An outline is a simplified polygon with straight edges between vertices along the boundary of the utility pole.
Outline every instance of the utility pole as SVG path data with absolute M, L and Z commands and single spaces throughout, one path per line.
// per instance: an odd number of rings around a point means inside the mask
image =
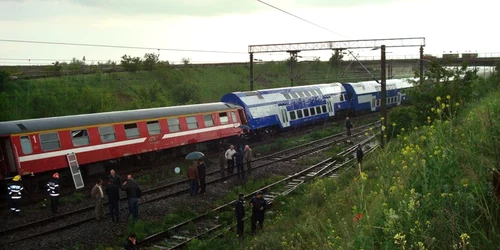
M 383 149 L 385 142 L 385 138 L 387 127 L 387 120 L 386 99 L 386 53 L 385 49 L 386 49 L 385 45 L 381 45 L 381 109 L 380 109 L 382 120 L 382 125 L 381 142 L 381 146 Z
M 253 91 L 254 85 L 253 68 L 253 63 L 254 59 L 253 56 L 253 52 L 248 53 L 250 54 L 250 91 Z
M 290 73 L 291 87 L 295 86 L 294 85 L 294 80 L 296 76 L 295 69 L 297 57 L 297 53 L 301 51 L 293 50 L 295 51 L 286 51 L 290 53 Z
M 423 46 L 420 46 L 420 66 L 419 64 L 420 68 L 420 83 L 422 86 L 423 82 L 423 76 L 424 78 L 423 73 L 424 70 L 423 65 L 424 61 Z

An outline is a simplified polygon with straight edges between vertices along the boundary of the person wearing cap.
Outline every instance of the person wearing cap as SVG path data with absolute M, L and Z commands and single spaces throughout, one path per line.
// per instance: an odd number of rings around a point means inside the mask
M 11 210 L 14 215 L 19 216 L 20 214 L 20 203 L 22 196 L 22 191 L 24 190 L 23 186 L 21 182 L 21 177 L 20 175 L 16 175 L 9 184 L 7 189 L 10 197 L 11 205 Z
M 60 194 L 59 189 L 58 178 L 59 180 L 59 175 L 58 173 L 54 173 L 52 177 L 52 179 L 50 179 L 47 185 L 47 192 L 49 193 L 51 201 L 51 205 L 52 213 L 58 213 L 58 209 L 59 197 Z
M 237 223 L 237 234 L 240 239 L 243 235 L 244 229 L 244 219 L 245 215 L 244 202 L 244 195 L 243 193 L 239 193 L 239 196 L 237 202 L 236 200 L 235 208 L 235 212 Z
M 263 230 L 264 215 L 266 207 L 266 202 L 264 198 L 263 197 L 262 191 L 258 191 L 256 196 L 251 199 L 250 205 L 252 208 L 251 227 L 252 233 L 255 233 L 256 227 L 257 222 L 259 222 L 259 228 Z

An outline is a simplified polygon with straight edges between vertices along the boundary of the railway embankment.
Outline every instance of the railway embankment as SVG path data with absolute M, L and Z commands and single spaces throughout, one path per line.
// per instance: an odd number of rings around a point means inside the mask
M 215 245 L 220 249 L 497 249 L 500 238 L 500 204 L 498 196 L 500 187 L 495 188 L 500 160 L 500 91 L 495 86 L 482 98 L 473 98 L 467 102 L 458 101 L 453 95 L 435 96 L 433 102 L 429 104 L 429 113 L 434 115 L 421 121 L 420 125 L 401 129 L 390 121 L 388 129 L 394 136 L 385 147 L 367 156 L 361 168 L 353 168 L 340 174 L 335 178 L 323 178 L 299 189 L 295 194 L 275 201 L 272 213 L 266 217 L 265 232 L 249 236 L 242 242 L 230 237 L 208 241 L 193 241 L 188 249 L 209 249 Z

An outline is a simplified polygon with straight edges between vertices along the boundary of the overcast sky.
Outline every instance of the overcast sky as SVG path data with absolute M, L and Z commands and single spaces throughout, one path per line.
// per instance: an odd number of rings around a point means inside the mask
M 134 46 L 160 48 L 210 50 L 243 52 L 239 54 L 225 54 L 160 51 L 160 59 L 179 62 L 184 56 L 194 62 L 217 62 L 248 61 L 248 45 L 278 43 L 327 41 L 359 39 L 413 37 L 426 37 L 425 53 L 440 54 L 444 51 L 470 51 L 482 53 L 500 52 L 497 34 L 499 2 L 492 0 L 400 0 L 396 1 L 384 0 L 262 0 L 333 31 L 329 32 L 272 8 L 255 0 L 0 0 L 0 39 L 7 39 Z M 12 61 L 6 59 L 58 59 L 69 60 L 74 57 L 81 59 L 85 56 L 87 60 L 119 60 L 123 53 L 141 57 L 148 52 L 158 53 L 157 50 L 138 50 L 0 42 L 0 65 L 15 62 L 24 64 L 28 61 Z M 300 54 L 305 60 L 317 56 L 326 61 L 331 52 L 304 52 Z M 391 48 L 388 55 L 418 54 L 418 48 L 405 49 Z M 254 58 L 266 60 L 283 60 L 285 53 L 274 54 L 257 54 Z M 379 51 L 357 50 L 360 56 L 379 55 Z

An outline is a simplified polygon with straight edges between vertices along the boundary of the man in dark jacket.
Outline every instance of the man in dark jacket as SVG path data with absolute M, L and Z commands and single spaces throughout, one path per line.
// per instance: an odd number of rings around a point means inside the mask
M 347 132 L 347 136 L 350 136 L 351 134 L 351 128 L 353 127 L 352 123 L 349 118 L 350 117 L 346 117 L 346 121 L 345 125 Z
M 140 188 L 137 183 L 133 180 L 132 175 L 128 175 L 127 177 L 127 181 L 124 182 L 121 188 L 123 190 L 126 192 L 128 200 L 129 212 L 129 214 L 133 216 L 133 220 L 136 221 L 138 217 L 139 210 L 138 205 L 138 201 L 142 194 L 142 192 Z
M 356 157 L 359 165 L 360 164 L 361 165 L 362 164 L 363 154 L 362 148 L 361 145 L 358 145 L 356 153 Z
M 136 240 L 137 238 L 135 234 L 133 233 L 131 233 L 128 238 L 126 243 L 122 246 L 126 249 L 124 250 L 133 250 L 137 249 L 136 246 L 137 241 Z
M 236 165 L 238 177 L 238 179 L 243 178 L 245 174 L 243 168 L 243 156 L 242 149 L 237 149 L 235 154 L 233 155 L 234 161 Z
M 190 195 L 193 196 L 197 194 L 198 187 L 199 175 L 197 165 L 198 164 L 194 161 L 191 166 L 189 166 L 187 173 L 187 177 L 189 181 L 190 191 Z
M 200 186 L 200 193 L 203 194 L 206 192 L 206 165 L 203 159 L 200 159 L 199 162 L 198 167 L 197 165 L 198 170 Z
M 51 201 L 51 205 L 52 213 L 58 213 L 58 204 L 60 192 L 59 191 L 59 185 L 58 183 L 59 175 L 58 173 L 54 173 L 52 179 L 50 179 L 47 185 L 47 192 L 49 193 Z
M 243 193 L 239 193 L 239 196 L 237 202 L 236 200 L 235 208 L 235 212 L 237 223 L 237 234 L 240 239 L 243 235 L 244 229 L 244 219 L 245 215 L 244 202 Z
M 105 192 L 108 197 L 108 203 L 111 216 L 113 222 L 119 222 L 119 201 L 120 195 L 118 186 L 114 184 L 114 181 L 111 177 L 108 181 L 108 185 L 106 187 Z
M 256 197 L 253 197 L 250 203 L 250 205 L 252 208 L 251 227 L 252 233 L 255 233 L 256 227 L 256 223 L 259 222 L 259 228 L 263 230 L 264 215 L 266 207 L 266 202 L 264 198 L 263 197 L 262 191 L 258 191 Z
M 108 178 L 109 179 L 113 179 L 113 184 L 119 187 L 121 186 L 121 181 L 120 176 L 116 174 L 114 169 L 112 169 L 110 170 L 110 174 Z

